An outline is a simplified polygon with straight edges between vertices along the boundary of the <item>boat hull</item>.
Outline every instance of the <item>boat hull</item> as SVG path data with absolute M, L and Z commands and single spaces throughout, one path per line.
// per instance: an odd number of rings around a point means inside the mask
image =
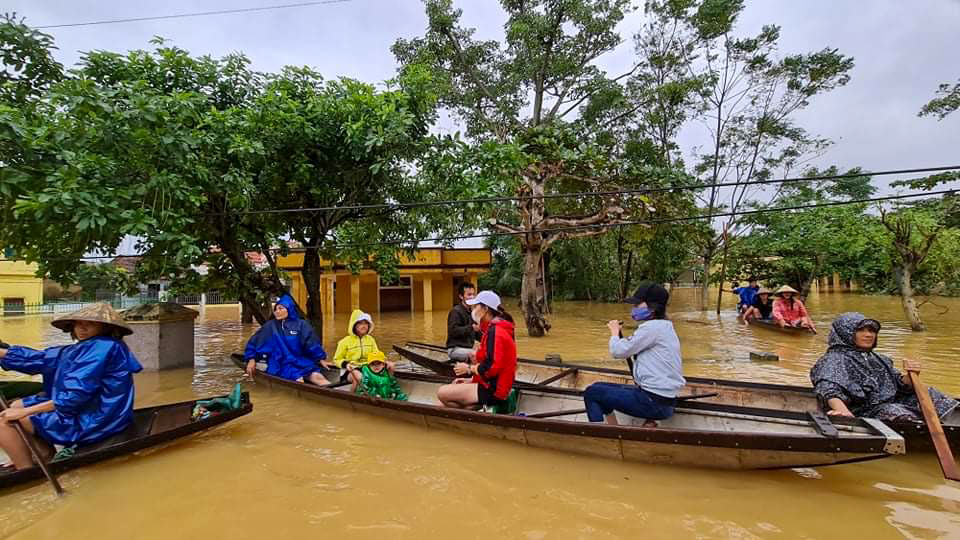
M 70 470 L 158 445 L 215 427 L 250 413 L 253 407 L 248 394 L 244 393 L 243 405 L 238 409 L 213 415 L 207 418 L 194 421 L 189 419 L 196 401 L 189 401 L 152 407 L 141 408 L 134 411 L 134 422 L 128 430 L 104 441 L 81 449 L 73 456 L 63 460 L 51 462 L 47 466 L 52 474 L 58 475 Z M 45 476 L 38 466 L 29 469 L 0 473 L 0 489 L 42 480 Z
M 678 407 L 676 415 L 656 428 L 641 428 L 638 419 L 623 417 L 619 426 L 587 422 L 583 414 L 571 415 L 564 420 L 515 415 L 502 415 L 434 406 L 436 387 L 449 379 L 430 374 L 396 372 L 411 401 L 405 402 L 379 399 L 353 394 L 344 387 L 327 388 L 286 380 L 258 371 L 253 380 L 271 387 L 293 392 L 300 397 L 333 406 L 425 427 L 510 441 L 532 447 L 641 463 L 732 469 L 768 469 L 821 466 L 883 458 L 902 450 L 898 446 L 903 440 L 894 434 L 882 435 L 860 425 L 848 428 L 849 433 L 841 438 L 828 438 L 813 432 L 807 422 L 795 417 L 774 420 L 752 417 L 747 410 L 703 412 L 696 407 Z M 583 405 L 579 392 L 560 389 L 550 392 L 523 389 L 521 395 L 521 411 L 527 415 L 555 411 L 578 411 Z M 752 431 L 724 431 L 732 423 L 749 427 L 752 421 L 757 424 Z M 714 427 L 710 429 L 691 429 L 689 424 L 702 424 L 705 417 Z M 775 425 L 780 432 L 763 432 L 760 427 Z M 242 359 L 234 355 L 234 360 L 242 370 Z M 665 426 L 673 421 L 675 427 Z
M 803 413 L 819 411 L 819 405 L 812 388 L 799 386 L 748 382 L 698 377 L 686 377 L 687 385 L 681 390 L 681 394 L 717 394 L 698 401 L 708 403 Z M 568 375 L 548 383 L 552 386 L 581 390 L 595 382 L 612 382 L 622 384 L 632 384 L 632 377 L 627 370 L 525 359 L 518 359 L 517 380 L 537 384 L 548 381 L 566 371 Z M 434 372 L 452 376 L 452 368 L 443 349 L 429 344 L 409 343 L 405 345 L 395 345 L 394 349 L 401 357 Z M 924 422 L 918 421 L 885 421 L 888 425 L 905 438 L 907 451 L 933 452 L 932 440 Z M 960 423 L 943 423 L 944 431 L 952 448 L 960 449 Z

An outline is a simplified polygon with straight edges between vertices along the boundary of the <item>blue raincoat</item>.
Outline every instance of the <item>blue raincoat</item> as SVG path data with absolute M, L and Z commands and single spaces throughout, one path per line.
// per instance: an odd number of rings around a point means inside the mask
M 25 407 L 52 400 L 56 410 L 29 416 L 37 435 L 49 443 L 70 446 L 92 444 L 125 430 L 133 420 L 134 388 L 133 374 L 141 371 L 142 367 L 128 347 L 120 340 L 105 336 L 97 336 L 66 346 L 51 347 L 42 351 L 16 346 L 10 347 L 0 364 L 5 369 L 43 377 L 44 393 L 22 399 Z
M 284 295 L 276 302 L 287 308 L 288 316 L 285 320 L 270 319 L 248 341 L 244 355 L 244 360 L 259 359 L 265 356 L 267 361 L 266 373 L 290 380 L 296 380 L 313 372 L 324 372 L 323 368 L 318 365 L 319 361 L 326 359 L 326 354 L 311 325 L 300 317 L 295 301 L 288 295 Z

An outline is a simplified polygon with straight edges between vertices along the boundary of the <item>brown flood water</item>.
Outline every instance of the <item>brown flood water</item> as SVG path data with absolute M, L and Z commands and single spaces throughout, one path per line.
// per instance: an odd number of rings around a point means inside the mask
M 528 448 L 510 443 L 437 431 L 336 409 L 249 384 L 255 406 L 254 413 L 213 431 L 138 454 L 67 473 L 60 479 L 70 495 L 57 501 L 46 484 L 0 493 L 0 537 L 19 538 L 410 538 L 960 538 L 960 484 L 943 481 L 934 456 L 911 456 L 812 470 L 732 472 L 631 464 Z M 923 334 L 909 332 L 896 298 L 840 294 L 813 296 L 808 303 L 821 333 L 816 336 L 795 336 L 737 325 L 732 311 L 735 300 L 727 294 L 728 311 L 719 316 L 691 310 L 693 290 L 679 290 L 670 311 L 682 341 L 686 374 L 797 384 L 807 383 L 807 371 L 823 350 L 830 322 L 837 313 L 858 309 L 884 322 L 879 349 L 897 359 L 909 354 L 924 361 L 924 380 L 954 394 L 960 394 L 960 299 L 939 299 L 922 309 L 931 329 Z M 157 404 L 228 391 L 241 377 L 227 355 L 240 350 L 256 325 L 240 325 L 236 307 L 208 307 L 198 320 L 196 368 L 137 376 L 137 405 Z M 565 360 L 620 366 L 606 355 L 606 319 L 629 317 L 626 305 L 567 303 L 556 305 L 551 336 L 541 339 L 518 338 L 522 357 L 559 353 Z M 382 349 L 406 340 L 444 341 L 446 313 L 375 315 L 375 334 Z M 67 342 L 43 317 L 0 319 L 0 337 L 10 342 L 39 347 Z M 342 318 L 328 323 L 325 344 L 330 353 L 347 322 Z M 779 363 L 750 362 L 750 351 L 775 352 Z

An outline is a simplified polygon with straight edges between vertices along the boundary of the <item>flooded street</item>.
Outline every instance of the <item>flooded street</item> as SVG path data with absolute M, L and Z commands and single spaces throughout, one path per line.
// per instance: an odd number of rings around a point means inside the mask
M 932 453 L 812 470 L 732 472 L 632 464 L 534 449 L 515 444 L 433 430 L 325 406 L 247 382 L 255 406 L 254 413 L 211 431 L 155 449 L 66 473 L 60 479 L 70 495 L 58 501 L 45 483 L 0 493 L 0 536 L 7 538 L 372 538 L 960 538 L 960 484 L 946 482 Z M 954 395 L 960 394 L 960 299 L 937 299 L 921 309 L 930 331 L 913 334 L 904 320 L 897 298 L 842 293 L 815 295 L 807 302 L 820 335 L 789 335 L 737 323 L 734 314 L 735 297 L 726 294 L 727 310 L 721 315 L 691 310 L 695 290 L 678 290 L 669 308 L 682 342 L 685 374 L 768 382 L 809 385 L 806 373 L 825 348 L 830 321 L 839 313 L 856 309 L 883 322 L 878 351 L 892 355 L 898 368 L 904 355 L 922 360 L 924 381 Z M 239 324 L 238 307 L 207 307 L 197 320 L 196 368 L 137 375 L 138 407 L 227 392 L 242 376 L 229 360 L 258 326 Z M 518 335 L 519 355 L 532 359 L 559 353 L 564 361 L 623 367 L 607 355 L 607 319 L 629 319 L 628 305 L 568 302 L 555 305 L 550 337 L 535 340 Z M 375 336 L 383 350 L 406 340 L 440 343 L 446 339 L 446 311 L 374 314 Z M 40 347 L 69 342 L 65 335 L 49 326 L 50 317 L 0 318 L 0 338 L 12 343 Z M 330 355 L 345 331 L 346 316 L 326 322 L 324 345 Z M 749 352 L 773 352 L 779 362 L 750 362 Z

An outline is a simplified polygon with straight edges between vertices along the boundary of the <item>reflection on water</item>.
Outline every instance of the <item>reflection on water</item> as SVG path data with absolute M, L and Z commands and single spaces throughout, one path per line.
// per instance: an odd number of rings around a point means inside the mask
M 960 537 L 960 486 L 944 482 L 933 456 L 915 456 L 813 470 L 744 473 L 624 464 L 437 431 L 335 409 L 250 384 L 255 413 L 206 434 L 66 474 L 61 480 L 71 495 L 56 501 L 45 484 L 0 494 L 0 535 L 16 538 L 261 538 L 318 536 L 344 538 L 665 538 L 708 537 L 767 538 L 933 538 Z M 930 332 L 910 333 L 895 298 L 838 294 L 815 296 L 807 303 L 821 332 L 818 336 L 790 335 L 738 324 L 732 312 L 734 297 L 720 316 L 691 309 L 694 290 L 680 290 L 671 303 L 671 315 L 681 336 L 686 374 L 805 384 L 809 368 L 823 350 L 830 322 L 837 313 L 857 309 L 884 322 L 879 349 L 899 360 L 906 354 L 923 360 L 925 381 L 960 395 L 959 346 L 955 329 L 960 320 L 960 300 L 938 299 L 948 312 L 924 311 Z M 137 375 L 138 402 L 141 406 L 227 391 L 240 377 L 227 355 L 240 350 L 256 325 L 241 325 L 236 307 L 208 307 L 198 320 L 196 368 Z M 529 358 L 559 353 L 564 360 L 621 366 L 606 354 L 608 318 L 628 319 L 627 305 L 565 303 L 555 306 L 552 335 L 541 340 L 518 336 L 520 354 Z M 443 342 L 446 312 L 377 315 L 375 335 L 383 350 L 406 340 Z M 38 347 L 68 342 L 42 317 L 0 319 L 0 338 Z M 345 329 L 345 317 L 325 323 L 325 347 L 331 352 Z M 750 362 L 749 352 L 776 352 L 779 362 Z

